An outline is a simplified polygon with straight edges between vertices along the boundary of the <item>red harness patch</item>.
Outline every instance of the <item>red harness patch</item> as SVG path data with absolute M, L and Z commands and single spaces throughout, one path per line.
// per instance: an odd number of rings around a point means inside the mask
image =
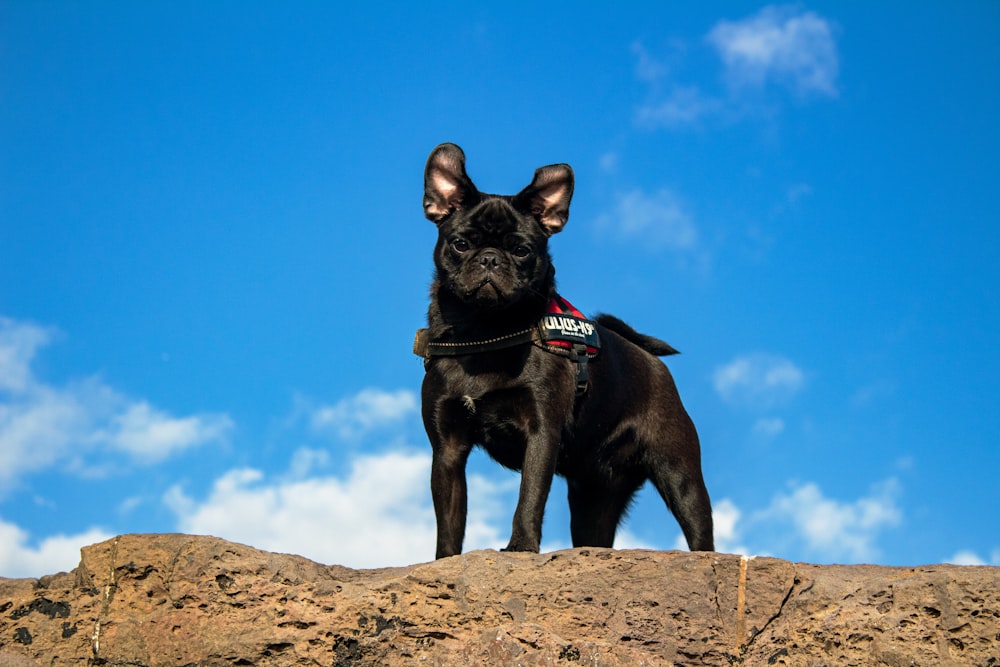
M 584 346 L 588 356 L 595 356 L 600 348 L 600 341 L 595 324 L 587 318 L 569 302 L 559 295 L 555 295 L 547 307 L 547 314 L 541 319 L 540 326 L 544 344 L 569 350 L 577 346 Z

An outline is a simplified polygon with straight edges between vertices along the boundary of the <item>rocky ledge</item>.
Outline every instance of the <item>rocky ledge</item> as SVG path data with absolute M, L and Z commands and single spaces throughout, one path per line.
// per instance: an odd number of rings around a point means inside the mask
M 269 553 L 214 538 L 183 535 L 126 535 L 83 549 L 81 564 L 72 572 L 34 579 L 0 580 L 0 667 L 111 665 L 149 666 L 394 665 L 723 665 L 1000 666 L 1000 567 L 938 567 L 820 566 L 712 553 L 630 551 L 584 548 L 537 555 L 480 551 L 425 564 L 377 570 L 357 570 L 318 564 L 297 556 Z

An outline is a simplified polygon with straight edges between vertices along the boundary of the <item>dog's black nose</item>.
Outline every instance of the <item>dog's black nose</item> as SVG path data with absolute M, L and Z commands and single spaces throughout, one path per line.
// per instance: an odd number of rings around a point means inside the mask
M 481 267 L 487 270 L 493 270 L 497 268 L 501 265 L 501 259 L 498 253 L 491 250 L 486 250 L 478 257 Z

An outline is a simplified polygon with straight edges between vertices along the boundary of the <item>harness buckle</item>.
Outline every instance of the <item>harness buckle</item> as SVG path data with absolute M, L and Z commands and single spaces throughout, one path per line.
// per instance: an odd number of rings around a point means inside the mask
M 578 398 L 584 394 L 588 390 L 590 382 L 589 373 L 589 359 L 586 345 L 577 343 L 573 345 L 570 351 L 570 359 L 577 363 L 576 395 Z

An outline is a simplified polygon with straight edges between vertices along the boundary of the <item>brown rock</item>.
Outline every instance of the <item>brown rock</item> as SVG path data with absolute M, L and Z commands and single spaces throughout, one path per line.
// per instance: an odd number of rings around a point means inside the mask
M 873 665 L 890 667 L 940 665 L 1000 666 L 1000 568 L 944 566 L 909 568 L 865 566 L 813 566 L 766 558 L 749 559 L 724 554 L 580 549 L 537 555 L 480 551 L 417 566 L 363 571 L 320 565 L 297 556 L 274 554 L 208 537 L 177 535 L 128 535 L 83 549 L 81 563 L 74 572 L 31 580 L 0 580 L 0 667 L 87 665 L 178 666 L 211 665 L 318 665 L 339 667 L 369 665 L 599 665 Z

